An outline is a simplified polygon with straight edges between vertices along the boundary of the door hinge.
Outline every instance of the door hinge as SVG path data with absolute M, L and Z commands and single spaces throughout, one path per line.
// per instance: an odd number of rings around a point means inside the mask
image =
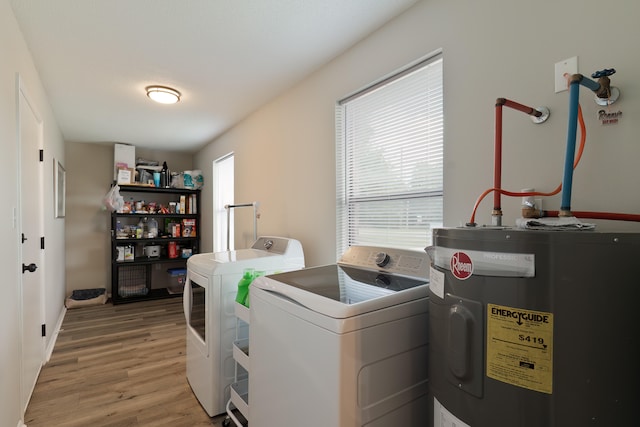
M 41 250 L 44 250 L 45 248 L 45 237 L 43 237 L 45 236 L 41 237 L 40 242 L 41 246 Z
M 46 324 L 42 324 L 41 327 L 42 337 L 46 337 Z
M 41 149 L 39 151 L 39 161 L 42 162 L 44 161 L 44 151 L 45 150 Z

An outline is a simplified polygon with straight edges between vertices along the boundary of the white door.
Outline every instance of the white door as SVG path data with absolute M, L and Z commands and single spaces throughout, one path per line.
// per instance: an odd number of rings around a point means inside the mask
M 23 269 L 20 286 L 21 304 L 21 330 L 22 344 L 21 349 L 22 373 L 21 400 L 22 410 L 25 411 L 42 365 L 44 352 L 44 339 L 42 331 L 43 319 L 43 251 L 40 238 L 44 236 L 43 229 L 43 206 L 42 175 L 43 163 L 40 158 L 43 145 L 42 121 L 37 113 L 32 107 L 19 80 L 18 85 L 19 110 L 20 180 L 20 228 L 22 237 L 21 254 Z

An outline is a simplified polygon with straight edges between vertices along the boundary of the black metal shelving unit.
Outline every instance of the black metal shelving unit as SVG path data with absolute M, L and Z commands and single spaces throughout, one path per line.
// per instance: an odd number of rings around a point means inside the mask
M 200 190 L 167 188 L 132 185 L 120 185 L 120 193 L 126 201 L 135 202 L 144 200 L 144 203 L 155 202 L 158 208 L 162 205 L 166 207 L 172 202 L 180 202 L 180 196 L 185 196 L 185 202 L 194 197 L 190 206 L 191 211 L 186 210 L 185 213 L 161 213 L 135 212 L 129 213 L 111 212 L 111 244 L 112 260 L 111 274 L 112 280 L 111 297 L 114 304 L 180 296 L 181 292 L 172 289 L 172 279 L 166 270 L 170 268 L 186 268 L 187 258 L 179 255 L 175 258 L 168 257 L 168 249 L 171 241 L 181 249 L 190 250 L 192 254 L 198 253 L 200 245 Z M 158 236 L 153 238 L 137 238 L 130 236 L 119 236 L 117 232 L 119 221 L 121 227 L 132 227 L 144 218 L 157 220 L 158 226 Z M 179 237 L 171 235 L 171 230 L 166 229 L 169 220 L 182 225 L 184 220 L 192 220 L 195 225 L 195 236 L 186 237 L 182 236 L 182 226 Z M 144 246 L 159 246 L 160 252 L 158 256 L 151 257 L 144 255 Z M 118 259 L 120 248 L 129 248 L 129 253 L 133 254 L 133 259 Z

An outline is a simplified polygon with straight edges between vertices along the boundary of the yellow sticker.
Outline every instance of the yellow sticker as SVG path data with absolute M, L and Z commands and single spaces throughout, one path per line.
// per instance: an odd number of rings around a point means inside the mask
M 552 395 L 553 361 L 553 313 L 535 311 L 491 304 L 487 304 L 487 362 L 486 371 L 488 377 L 516 386 Z

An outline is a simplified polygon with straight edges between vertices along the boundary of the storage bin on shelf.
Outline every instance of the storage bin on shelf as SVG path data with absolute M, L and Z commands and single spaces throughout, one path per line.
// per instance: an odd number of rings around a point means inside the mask
M 118 295 L 122 297 L 143 296 L 148 294 L 149 290 L 147 286 L 146 268 L 144 266 L 136 265 L 129 265 L 125 266 L 121 266 L 118 270 Z
M 184 285 L 186 280 L 187 270 L 186 268 L 171 268 L 167 270 L 167 271 L 170 276 L 170 280 L 169 287 L 166 289 L 171 293 L 182 293 L 184 289 Z

